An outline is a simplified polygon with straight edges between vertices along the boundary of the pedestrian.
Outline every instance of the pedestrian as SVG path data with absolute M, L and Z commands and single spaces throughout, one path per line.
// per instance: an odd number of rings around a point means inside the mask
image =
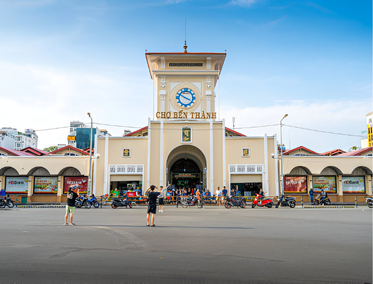
M 76 198 L 80 196 L 79 192 L 80 186 L 73 186 L 71 185 L 68 190 L 67 197 L 67 202 L 66 209 L 65 220 L 64 225 L 68 225 L 67 222 L 68 216 L 70 213 L 70 225 L 75 226 L 75 223 L 73 223 L 73 216 L 75 209 L 75 202 Z
M 310 199 L 311 204 L 315 203 L 314 202 L 314 191 L 312 187 L 309 191 Z
M 150 224 L 150 214 L 152 214 L 151 220 L 151 226 L 154 227 L 155 227 L 154 221 L 157 208 L 157 203 L 156 205 L 157 198 L 160 194 L 157 187 L 153 185 L 151 185 L 151 187 L 147 189 L 147 191 L 151 190 L 150 191 L 148 199 L 147 219 L 147 226 L 149 226 Z M 157 189 L 157 191 L 154 190 Z
M 223 203 L 226 198 L 228 192 L 225 185 L 224 187 L 223 185 L 222 196 L 222 201 Z
M 198 188 L 196 191 L 196 197 L 198 201 L 198 204 L 200 204 L 201 194 Z
M 164 198 L 166 194 L 166 192 L 168 188 L 171 185 L 167 186 L 164 190 L 163 187 L 164 186 L 160 186 L 159 204 L 159 212 L 162 212 L 163 213 Z
M 116 187 L 113 193 L 113 198 L 118 198 L 119 196 L 119 192 L 117 188 Z
M 216 192 L 216 196 L 217 206 L 221 205 L 220 204 L 220 202 L 221 192 L 220 187 L 218 187 Z

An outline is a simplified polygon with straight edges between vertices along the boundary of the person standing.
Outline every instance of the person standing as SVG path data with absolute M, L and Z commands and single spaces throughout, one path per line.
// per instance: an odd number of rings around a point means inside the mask
M 164 186 L 160 186 L 159 204 L 159 212 L 162 212 L 163 213 L 164 198 L 166 194 L 166 192 L 168 188 L 171 185 L 167 186 L 164 190 L 163 187 Z
M 150 214 L 152 215 L 151 217 L 151 226 L 154 227 L 155 227 L 154 221 L 157 208 L 156 202 L 157 200 L 157 198 L 160 194 L 157 187 L 153 185 L 151 185 L 151 187 L 147 189 L 147 192 L 150 188 L 150 191 L 148 199 L 147 219 L 147 226 L 149 226 L 150 224 Z M 154 190 L 157 189 L 157 191 Z
M 309 191 L 310 201 L 312 205 L 314 202 L 314 191 L 312 187 Z
M 216 196 L 217 206 L 221 205 L 220 204 L 220 202 L 221 192 L 220 187 L 218 187 L 216 192 Z
M 228 193 L 227 188 L 226 190 L 226 186 L 223 186 L 222 194 L 223 198 L 222 196 L 222 201 L 224 204 L 224 200 L 225 200 Z
M 66 209 L 65 220 L 64 225 L 68 225 L 67 222 L 68 216 L 70 213 L 70 225 L 75 226 L 75 223 L 73 223 L 73 216 L 75 209 L 75 202 L 76 198 L 80 196 L 79 191 L 79 186 L 70 186 L 68 190 L 67 197 L 67 202 Z

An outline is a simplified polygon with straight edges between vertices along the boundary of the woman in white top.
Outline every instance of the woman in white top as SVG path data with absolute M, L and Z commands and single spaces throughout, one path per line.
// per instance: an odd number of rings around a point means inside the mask
M 216 193 L 215 192 L 217 204 L 218 207 L 220 205 L 221 193 L 220 187 L 218 187 Z

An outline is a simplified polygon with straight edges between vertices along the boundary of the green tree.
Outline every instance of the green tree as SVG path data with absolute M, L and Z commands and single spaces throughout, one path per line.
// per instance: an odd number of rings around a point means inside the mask
M 51 146 L 47 148 L 42 149 L 47 152 L 51 152 L 56 150 L 59 148 L 56 146 Z

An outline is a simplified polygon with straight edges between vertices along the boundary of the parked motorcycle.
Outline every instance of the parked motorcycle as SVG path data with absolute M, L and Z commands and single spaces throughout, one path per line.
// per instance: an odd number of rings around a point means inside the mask
M 262 207 L 266 207 L 271 208 L 273 206 L 273 202 L 272 198 L 267 198 L 261 199 L 261 195 L 258 193 L 257 193 L 255 198 L 252 203 L 252 208 L 255 208 L 257 206 Z
M 113 198 L 111 206 L 114 210 L 115 209 L 118 207 L 124 207 L 128 208 L 126 207 L 132 208 L 132 202 L 126 198 L 122 200 L 122 199 L 117 198 Z
M 244 208 L 245 208 L 246 204 L 246 200 L 244 198 L 234 197 L 226 197 L 225 208 L 229 209 L 230 208 L 233 206 Z
M 195 206 L 197 203 L 198 208 L 202 208 L 203 206 L 203 201 L 198 202 L 198 200 L 196 196 L 192 196 L 194 197 L 189 197 L 181 201 L 182 207 L 185 208 L 186 208 L 190 206 Z
M 314 202 L 315 205 L 331 205 L 331 202 L 329 198 L 327 197 L 326 197 L 323 199 L 320 198 L 322 197 L 321 194 L 318 194 L 315 199 Z
M 285 197 L 285 195 L 281 195 L 281 196 L 278 200 L 277 198 L 278 203 L 275 206 L 277 209 L 279 206 L 284 207 L 289 206 L 290 208 L 294 208 L 296 205 L 296 197 L 289 197 L 291 196 Z
M 373 208 L 373 199 L 371 196 L 370 198 L 366 198 L 366 202 L 369 208 Z
M 97 199 L 93 193 L 92 196 L 86 201 L 92 206 L 93 204 L 94 208 L 99 208 L 99 203 Z
M 91 208 L 92 205 L 89 201 L 88 203 L 88 198 L 86 196 L 82 196 L 82 195 L 77 198 L 76 198 L 75 202 L 75 206 L 76 208 L 80 208 L 84 206 L 84 207 L 88 209 Z
M 14 203 L 9 196 L 8 194 L 5 198 L 5 201 L 4 199 L 0 199 L 0 208 L 5 208 L 5 206 L 10 207 L 8 208 L 12 208 L 14 207 Z

